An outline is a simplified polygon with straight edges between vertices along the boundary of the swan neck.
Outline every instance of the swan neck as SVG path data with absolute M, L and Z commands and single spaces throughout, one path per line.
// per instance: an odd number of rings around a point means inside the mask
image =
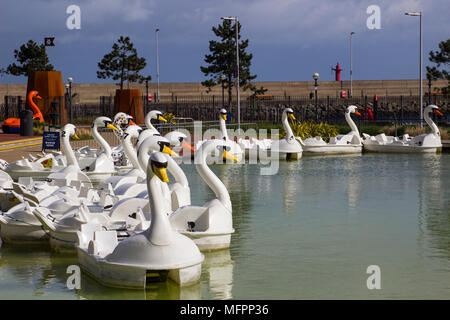
M 132 145 L 131 138 L 132 138 L 131 135 L 129 135 L 124 139 L 123 140 L 123 148 L 125 153 L 127 157 L 130 161 L 134 169 L 142 170 L 138 160 L 136 152 Z
M 424 118 L 425 122 L 429 125 L 431 129 L 433 134 L 437 135 L 441 135 L 440 134 L 439 130 L 437 126 L 431 118 L 428 111 L 424 113 Z
M 152 125 L 151 121 L 151 117 L 149 116 L 147 117 L 145 117 L 144 121 L 147 128 L 151 130 L 153 132 L 157 132 L 159 133 L 157 129 Z
M 350 112 L 346 112 L 345 114 L 345 118 L 347 122 L 351 129 L 351 131 L 356 132 L 358 135 L 359 137 L 359 131 L 354 121 L 351 117 Z
M 97 129 L 97 125 L 95 123 L 91 130 L 95 141 L 99 144 L 104 152 L 107 156 L 107 157 L 111 158 L 112 150 L 108 143 L 106 141 L 100 134 Z
M 183 187 L 188 188 L 189 184 L 186 176 L 183 171 L 176 162 L 171 156 L 167 156 L 168 160 L 168 170 L 172 175 L 177 183 L 181 184 Z
M 79 165 L 74 152 L 70 144 L 70 136 L 66 131 L 64 135 L 62 138 L 62 148 L 63 152 L 66 157 L 67 161 L 67 165 L 73 165 L 79 168 Z
M 282 116 L 282 123 L 284 130 L 285 128 L 286 134 L 286 140 L 290 141 L 294 135 L 291 126 L 290 126 L 286 112 L 284 112 Z
M 197 171 L 202 178 L 205 182 L 215 194 L 217 199 L 230 211 L 232 211 L 232 207 L 230 197 L 227 189 L 220 179 L 218 178 L 208 166 L 206 160 L 209 151 L 207 147 L 206 150 L 202 150 L 201 161 L 198 165 L 197 163 L 196 166 Z
M 138 162 L 142 171 L 147 172 L 148 161 L 149 153 L 149 149 L 147 148 L 140 150 L 138 156 Z
M 172 242 L 173 232 L 166 212 L 164 212 L 164 202 L 165 200 L 162 193 L 163 182 L 160 181 L 158 177 L 152 173 L 149 176 L 150 167 L 147 171 L 148 178 L 147 179 L 147 184 L 151 214 L 151 223 L 150 228 L 145 231 L 145 235 L 150 242 L 155 245 L 168 245 Z
M 221 116 L 219 120 L 220 122 L 220 124 L 221 136 L 222 134 L 221 139 L 224 140 L 229 140 L 227 132 L 226 123 L 226 122 Z

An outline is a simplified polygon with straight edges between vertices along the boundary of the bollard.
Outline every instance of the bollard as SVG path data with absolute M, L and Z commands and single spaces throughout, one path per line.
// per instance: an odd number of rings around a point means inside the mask
M 22 110 L 19 115 L 20 119 L 20 135 L 23 136 L 33 136 L 33 112 L 30 110 Z

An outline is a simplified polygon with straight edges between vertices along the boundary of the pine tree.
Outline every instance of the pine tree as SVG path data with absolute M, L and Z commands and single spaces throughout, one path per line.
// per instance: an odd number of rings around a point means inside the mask
M 448 80 L 448 86 L 442 89 L 443 94 L 450 94 L 450 72 L 444 69 L 442 70 L 437 69 L 442 65 L 448 68 L 450 67 L 450 39 L 439 43 L 439 47 L 440 51 L 430 51 L 429 56 L 429 60 L 434 63 L 435 63 L 437 67 L 427 67 L 427 78 L 433 80 L 440 79 L 444 79 Z
M 137 51 L 129 37 L 125 37 L 121 36 L 116 43 L 113 44 L 112 51 L 104 56 L 102 60 L 98 64 L 98 66 L 101 71 L 97 71 L 97 77 L 100 79 L 112 78 L 114 80 L 120 80 L 120 89 L 123 90 L 123 83 L 128 79 L 128 83 L 133 82 L 141 82 L 146 79 L 138 73 L 145 68 L 146 64 L 145 58 L 138 58 Z
M 39 45 L 35 42 L 33 40 L 29 40 L 27 43 L 22 45 L 19 50 L 14 50 L 14 57 L 20 65 L 18 65 L 15 63 L 11 64 L 4 70 L 2 70 L 3 73 L 10 74 L 16 76 L 27 76 L 29 72 L 36 71 L 49 71 L 54 69 L 53 65 L 47 63 L 47 64 L 44 68 L 44 61 L 48 62 L 48 58 L 45 52 L 44 44 Z M 43 58 L 45 53 L 45 59 Z
M 222 85 L 221 74 L 226 75 L 223 84 L 228 93 L 228 106 L 231 106 L 232 90 L 235 85 L 236 73 L 236 23 L 232 23 L 231 20 L 223 20 L 223 23 L 216 27 L 212 27 L 212 30 L 219 39 L 219 41 L 209 40 L 209 46 L 210 54 L 206 54 L 204 60 L 209 65 L 200 67 L 201 71 L 209 79 L 202 82 L 202 85 L 208 87 L 209 92 L 214 85 Z M 239 86 L 245 89 L 255 89 L 250 81 L 256 78 L 256 75 L 251 75 L 250 70 L 252 54 L 246 52 L 248 45 L 249 39 L 241 41 L 240 32 L 241 26 L 238 21 L 239 57 Z

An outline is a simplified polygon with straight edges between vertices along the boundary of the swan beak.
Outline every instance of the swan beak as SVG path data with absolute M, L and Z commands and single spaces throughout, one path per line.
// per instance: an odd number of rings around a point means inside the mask
M 224 149 L 223 158 L 226 159 L 233 160 L 235 162 L 239 162 L 239 159 L 230 153 L 225 150 Z
M 107 128 L 117 131 L 118 129 L 113 125 L 109 123 L 107 123 L 106 126 Z
M 359 116 L 361 116 L 361 114 L 356 110 L 355 109 L 355 114 Z
M 182 146 L 183 149 L 189 149 L 193 152 L 196 150 L 189 144 L 185 141 L 183 141 Z
M 167 121 L 165 118 L 160 115 L 158 116 L 158 120 L 162 121 L 166 123 Z
M 289 118 L 293 119 L 291 120 L 296 120 L 295 116 L 291 113 L 290 115 L 289 113 Z
M 227 119 L 227 115 L 225 114 L 223 114 L 221 115 L 222 119 L 226 121 Z
M 442 114 L 439 110 L 435 109 L 435 113 L 441 116 L 443 116 L 443 112 Z
M 166 146 L 165 145 L 162 151 L 164 153 L 171 155 L 173 157 L 179 157 L 179 155 L 174 151 L 170 148 Z
M 39 94 L 36 94 L 35 98 L 40 99 L 42 99 L 41 95 L 40 97 Z
M 136 124 L 133 120 L 129 120 L 129 125 L 136 125 Z
M 153 170 L 157 177 L 163 182 L 169 182 L 169 179 L 167 173 L 167 168 L 158 168 L 155 166 L 153 166 Z
M 73 136 L 74 139 L 79 140 L 80 140 L 79 136 L 75 133 Z

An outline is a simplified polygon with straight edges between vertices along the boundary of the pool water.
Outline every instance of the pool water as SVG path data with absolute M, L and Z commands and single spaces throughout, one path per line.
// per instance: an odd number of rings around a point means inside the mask
M 82 273 L 80 290 L 67 289 L 67 266 L 77 264 L 76 254 L 55 254 L 47 246 L 25 247 L 3 246 L 0 250 L 0 299 L 450 299 L 450 153 L 424 155 L 392 154 L 370 154 L 347 156 L 306 157 L 296 162 L 280 162 L 278 175 L 260 175 L 261 165 L 216 165 L 211 167 L 228 188 L 233 206 L 233 221 L 235 232 L 232 237 L 230 249 L 205 254 L 200 283 L 181 289 L 170 281 L 153 285 L 147 290 L 114 289 L 105 287 Z M 196 172 L 194 165 L 182 165 L 191 185 L 192 204 L 201 205 L 215 196 Z M 371 274 L 366 273 L 370 265 L 379 266 L 381 289 L 369 290 L 366 283 Z

